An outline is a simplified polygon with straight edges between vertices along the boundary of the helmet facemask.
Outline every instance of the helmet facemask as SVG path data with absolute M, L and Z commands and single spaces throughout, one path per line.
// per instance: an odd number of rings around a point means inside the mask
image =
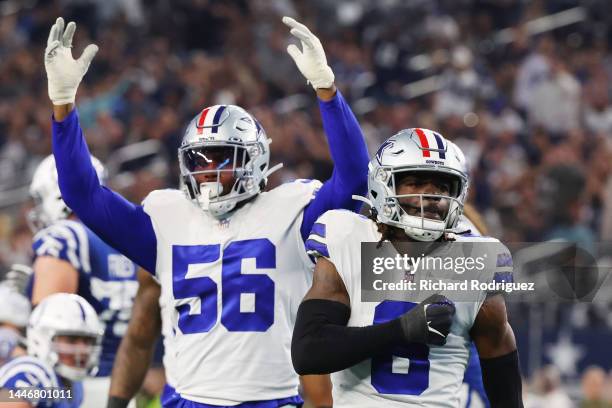
M 75 381 L 81 380 L 88 375 L 92 374 L 92 370 L 97 366 L 101 350 L 100 342 L 102 338 L 83 333 L 66 333 L 58 332 L 52 337 L 50 350 L 51 354 L 56 361 L 55 366 L 55 370 L 63 377 Z
M 378 221 L 402 229 L 408 237 L 418 241 L 435 241 L 455 226 L 463 210 L 463 202 L 465 198 L 466 182 L 461 174 L 446 170 L 433 170 L 429 168 L 417 169 L 411 167 L 379 167 L 374 177 L 380 187 L 383 196 L 373 201 L 381 204 L 377 215 Z M 406 193 L 402 183 L 409 178 L 412 183 L 419 184 L 423 179 L 439 181 L 433 184 L 441 184 L 437 191 Z
M 268 171 L 267 147 L 262 146 L 262 142 L 206 142 L 194 143 L 179 148 L 179 160 L 184 186 L 189 197 L 193 200 L 204 210 L 209 212 L 216 217 L 220 217 L 234 209 L 238 203 L 259 193 L 265 184 Z

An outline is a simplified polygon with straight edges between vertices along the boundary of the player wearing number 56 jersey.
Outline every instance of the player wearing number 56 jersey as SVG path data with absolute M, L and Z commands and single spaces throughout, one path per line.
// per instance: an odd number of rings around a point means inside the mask
M 161 303 L 170 312 L 162 317 L 171 319 L 172 331 L 166 350 L 171 363 L 167 365 L 176 390 L 164 399 L 166 405 L 205 407 L 215 406 L 276 407 L 302 404 L 297 394 L 298 378 L 291 365 L 290 352 L 291 333 L 299 301 L 309 286 L 312 268 L 303 243 L 317 217 L 333 208 L 358 209 L 351 195 L 365 192 L 367 181 L 367 152 L 361 131 L 350 109 L 334 86 L 334 76 L 327 64 L 321 43 L 306 27 L 292 19 L 285 17 L 284 22 L 292 28 L 291 33 L 302 41 L 302 51 L 294 45 L 287 48 L 301 72 L 316 90 L 334 165 L 332 177 L 322 185 L 317 181 L 297 180 L 264 193 L 268 175 L 276 168 L 269 168 L 270 142 L 261 124 L 243 108 L 231 105 L 218 105 L 202 109 L 188 125 L 178 153 L 184 190 L 153 191 L 139 207 L 98 184 L 73 104 L 77 87 L 96 51 L 96 46 L 89 46 L 78 61 L 72 59 L 70 48 L 75 27 L 71 22 L 65 29 L 62 18 L 52 27 L 45 56 L 50 98 L 54 103 L 53 146 L 63 198 L 84 222 L 114 247 L 154 274 L 161 286 Z M 127 401 L 115 398 L 112 406 L 121 406 Z
M 104 331 L 100 361 L 97 371 L 89 374 L 97 378 L 88 378 L 84 381 L 85 403 L 87 407 L 105 406 L 110 384 L 110 376 L 115 355 L 126 329 L 131 313 L 132 303 L 138 287 L 136 279 L 136 265 L 128 259 L 109 246 L 78 220 L 62 199 L 57 180 L 57 174 L 53 155 L 44 159 L 36 170 L 30 188 L 30 193 L 36 205 L 29 215 L 30 224 L 38 231 L 33 238 L 34 268 L 33 280 L 30 287 L 32 302 L 35 306 L 49 295 L 60 292 L 80 294 L 94 308 L 104 326 Z M 96 170 L 95 175 L 96 179 L 104 180 L 104 168 L 98 160 L 92 157 L 90 161 Z
M 332 372 L 334 407 L 458 407 L 460 390 L 472 340 L 477 347 L 481 361 L 485 389 L 493 407 L 521 407 L 521 383 L 514 335 L 507 321 L 504 301 L 500 294 L 476 292 L 473 299 L 458 298 L 451 308 L 448 303 L 458 293 L 446 290 L 423 301 L 422 290 L 405 291 L 403 301 L 362 302 L 361 260 L 362 242 L 411 242 L 457 241 L 492 247 L 495 252 L 484 256 L 482 275 L 478 276 L 481 282 L 510 278 L 512 272 L 510 255 L 507 249 L 493 238 L 460 235 L 455 228 L 460 218 L 468 184 L 463 155 L 458 147 L 435 132 L 424 129 L 406 129 L 385 141 L 369 164 L 368 195 L 372 205 L 372 217 L 368 218 L 352 213 L 338 210 L 327 212 L 315 223 L 307 244 L 308 251 L 318 257 L 313 284 L 299 310 L 292 345 L 293 362 L 299 374 L 319 374 Z M 422 327 L 430 332 L 429 337 L 409 338 L 405 335 L 406 316 L 420 314 Z M 451 309 L 452 323 L 449 327 L 439 322 L 445 308 Z M 439 277 L 453 272 L 433 271 Z M 441 341 L 430 335 L 448 335 Z M 389 249 L 391 258 L 397 255 L 396 249 Z

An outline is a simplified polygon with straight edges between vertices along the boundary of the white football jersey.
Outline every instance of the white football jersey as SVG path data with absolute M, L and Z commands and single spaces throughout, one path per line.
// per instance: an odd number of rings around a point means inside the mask
M 173 305 L 171 305 L 171 299 L 160 295 L 159 301 L 161 320 L 161 332 L 163 339 L 164 354 L 162 360 L 165 371 L 166 382 L 171 388 L 176 388 L 176 381 L 173 376 L 177 371 L 172 366 L 174 362 L 173 360 L 174 352 L 171 350 L 173 345 L 172 340 L 174 336 L 175 329 L 173 326 L 173 320 L 176 321 L 172 317 L 174 309 Z
M 237 210 L 228 218 L 221 221 L 212 217 L 177 190 L 162 190 L 151 193 L 143 203 L 146 213 L 151 217 L 157 240 L 156 278 L 161 283 L 161 312 L 171 320 L 171 334 L 167 340 L 166 359 L 172 384 L 181 397 L 192 401 L 215 405 L 235 405 L 242 402 L 285 398 L 297 395 L 298 377 L 293 368 L 290 354 L 291 336 L 298 307 L 312 280 L 312 262 L 306 253 L 300 230 L 304 210 L 322 184 L 318 181 L 299 180 L 263 193 Z
M 455 302 L 456 313 L 445 345 L 440 347 L 415 344 L 395 348 L 389 354 L 366 360 L 352 367 L 332 374 L 334 407 L 405 407 L 409 406 L 428 407 L 459 407 L 460 390 L 468 360 L 471 341 L 469 332 L 487 293 L 478 291 L 478 300 L 473 302 Z M 350 297 L 351 313 L 348 326 L 360 327 L 388 321 L 398 317 L 423 300 L 425 296 L 415 293 L 406 295 L 406 301 L 361 302 L 361 242 L 378 242 L 381 237 L 374 222 L 364 216 L 342 210 L 331 210 L 322 215 L 314 226 L 307 242 L 308 253 L 318 256 L 324 256 L 334 264 L 344 283 Z M 493 277 L 495 272 L 508 270 L 507 266 L 497 267 L 494 259 L 486 263 L 485 276 Z M 456 241 L 471 241 L 500 242 L 495 239 L 486 237 L 458 237 Z M 453 295 L 443 291 L 439 292 L 453 301 Z

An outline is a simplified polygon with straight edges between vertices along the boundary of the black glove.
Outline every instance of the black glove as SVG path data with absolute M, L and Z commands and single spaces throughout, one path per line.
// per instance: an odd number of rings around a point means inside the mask
M 452 301 L 444 296 L 435 293 L 401 316 L 399 318 L 404 336 L 407 342 L 415 342 L 440 346 L 446 344 L 446 338 L 449 333 L 455 311 L 455 307 Z

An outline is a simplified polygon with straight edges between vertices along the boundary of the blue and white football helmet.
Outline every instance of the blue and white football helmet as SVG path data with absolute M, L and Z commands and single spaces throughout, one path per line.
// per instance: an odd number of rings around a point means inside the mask
M 459 148 L 436 132 L 426 129 L 414 128 L 400 131 L 382 144 L 369 164 L 368 189 L 368 198 L 376 213 L 377 221 L 389 225 L 402 229 L 411 238 L 418 241 L 436 241 L 446 232 L 451 232 L 456 226 L 461 216 L 468 189 L 468 177 L 465 157 Z M 417 174 L 421 172 L 434 172 L 442 174 L 452 182 L 450 195 L 405 194 L 400 196 L 396 191 L 396 183 L 398 175 L 404 175 L 408 172 Z M 437 200 L 447 200 L 448 211 L 440 220 L 425 217 L 424 198 L 433 198 Z M 408 214 L 400 203 L 400 198 L 419 197 L 421 209 L 420 216 Z
M 100 321 L 93 307 L 85 299 L 75 294 L 57 293 L 44 298 L 31 314 L 27 329 L 26 341 L 28 353 L 38 358 L 47 364 L 63 377 L 73 380 L 80 380 L 94 371 L 98 364 L 100 354 L 103 329 Z M 74 344 L 66 344 L 58 341 L 56 336 L 76 336 L 90 339 L 90 345 Z M 68 365 L 61 362 L 60 355 L 69 354 L 73 356 L 76 365 Z
M 188 198 L 194 201 L 204 210 L 216 217 L 221 217 L 234 209 L 239 202 L 249 199 L 262 191 L 267 182 L 267 177 L 282 165 L 278 165 L 269 170 L 270 152 L 269 145 L 271 141 L 267 136 L 264 129 L 255 118 L 239 106 L 231 105 L 216 105 L 204 109 L 188 125 L 178 152 L 183 188 Z M 233 176 L 234 182 L 230 191 L 223 191 L 221 176 L 229 173 Z M 205 182 L 197 182 L 196 175 L 213 175 Z M 214 168 L 209 164 L 215 162 Z
M 41 161 L 34 173 L 29 190 L 30 195 L 35 203 L 35 207 L 29 212 L 27 217 L 30 228 L 35 232 L 69 216 L 72 212 L 65 203 L 62 198 L 58 182 L 58 176 L 54 156 L 50 155 Z M 100 161 L 91 155 L 92 164 L 98 176 L 100 183 L 103 184 L 106 178 L 106 170 Z

